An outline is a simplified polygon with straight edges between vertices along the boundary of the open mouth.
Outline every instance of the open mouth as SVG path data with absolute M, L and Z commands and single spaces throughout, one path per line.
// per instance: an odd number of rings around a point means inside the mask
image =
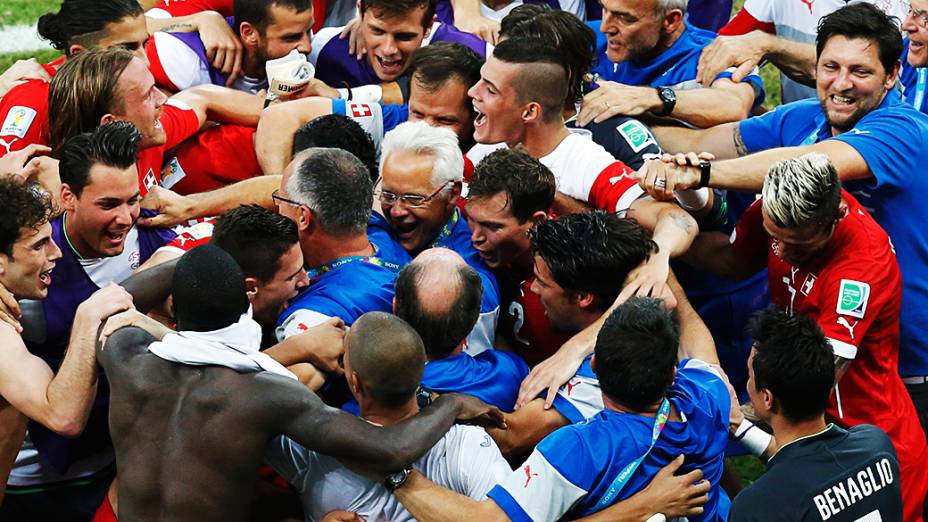
M 47 287 L 51 285 L 52 280 L 51 273 L 54 268 L 54 264 L 52 267 L 44 271 L 39 274 L 39 279 L 42 284 Z
M 116 233 L 108 232 L 104 236 L 107 242 L 114 246 L 122 244 L 126 237 L 128 230 L 124 230 Z
M 404 62 L 400 60 L 390 60 L 377 56 L 376 58 L 381 69 L 385 74 L 392 75 L 398 75 L 402 73 Z
M 853 106 L 857 100 L 855 98 L 844 96 L 834 94 L 834 95 L 829 96 L 832 105 L 838 108 L 847 108 Z
M 399 222 L 394 225 L 394 229 L 398 236 L 403 239 L 409 239 L 414 235 L 418 228 L 418 223 L 416 222 L 405 223 Z
M 480 111 L 478 107 L 477 107 L 475 103 L 473 107 L 476 114 L 474 121 L 474 127 L 477 128 L 482 127 L 486 122 L 487 118 L 485 114 Z
M 913 40 L 910 39 L 909 46 L 911 51 L 912 50 L 917 50 L 921 49 L 926 45 L 923 43 L 917 42 Z

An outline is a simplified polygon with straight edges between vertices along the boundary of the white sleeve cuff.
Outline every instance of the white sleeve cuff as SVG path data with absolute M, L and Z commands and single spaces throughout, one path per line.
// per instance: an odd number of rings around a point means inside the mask
M 854 345 L 830 338 L 827 339 L 832 347 L 835 356 L 839 356 L 845 359 L 852 360 L 856 358 L 858 348 Z

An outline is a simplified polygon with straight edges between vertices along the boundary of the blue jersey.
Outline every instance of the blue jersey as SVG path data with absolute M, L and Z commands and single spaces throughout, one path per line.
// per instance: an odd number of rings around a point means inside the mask
M 703 48 L 713 41 L 717 34 L 691 26 L 687 26 L 676 42 L 658 56 L 644 61 L 639 61 L 632 59 L 619 63 L 610 62 L 606 54 L 607 38 L 605 34 L 599 31 L 598 23 L 587 24 L 597 32 L 597 62 L 593 69 L 600 79 L 635 86 L 670 87 L 681 90 L 700 88 L 696 80 L 697 65 Z M 751 84 L 755 94 L 754 108 L 763 103 L 765 96 L 763 81 L 755 70 L 742 81 Z M 731 70 L 721 72 L 716 79 L 731 77 Z
M 277 336 L 279 340 L 298 334 L 332 317 L 339 317 L 349 326 L 363 314 L 372 311 L 392 312 L 395 279 L 399 271 L 409 260 L 409 255 L 400 256 L 399 252 L 406 253 L 386 233 L 374 226 L 376 222 L 373 215 L 368 228 L 368 237 L 377 252 L 370 256 L 356 256 L 337 259 L 322 266 L 308 269 L 310 283 L 290 304 L 277 320 Z
M 488 493 L 513 521 L 575 519 L 596 512 L 594 508 L 610 487 L 614 479 L 628 465 L 644 455 L 640 465 L 611 503 L 622 501 L 646 487 L 659 470 L 681 454 L 687 455 L 681 474 L 699 468 L 712 486 L 703 514 L 690 520 L 726 520 L 730 503 L 719 484 L 723 466 L 724 449 L 728 439 L 729 397 L 724 383 L 711 367 L 699 360 L 687 360 L 680 364 L 675 380 L 667 392 L 667 398 L 685 420 L 680 422 L 668 421 L 649 453 L 655 418 L 604 410 L 586 421 L 560 428 L 542 440 L 525 463 Z
M 422 386 L 429 390 L 441 393 L 454 392 L 472 395 L 507 412 L 513 411 L 521 382 L 529 372 L 528 366 L 522 358 L 511 352 L 496 350 L 487 350 L 475 356 L 463 353 L 427 362 L 422 379 Z
M 905 102 L 923 113 L 928 113 L 928 104 L 925 100 L 926 90 L 928 87 L 928 67 L 914 67 L 909 64 L 907 60 L 907 56 L 909 49 L 909 40 L 907 37 L 904 41 L 904 47 L 901 59 L 901 68 L 899 80 Z
M 340 87 L 346 84 L 351 87 L 383 83 L 365 57 L 358 61 L 348 50 L 349 40 L 337 38 L 343 28 L 339 27 L 328 27 L 319 31 L 313 38 L 310 60 L 316 67 L 315 77 L 331 86 Z M 487 43 L 474 35 L 463 32 L 450 25 L 437 22 L 432 25 L 430 36 L 423 40 L 422 45 L 427 45 L 432 42 L 447 41 L 459 43 L 470 48 L 483 58 L 487 57 Z
M 928 219 L 928 209 L 922 200 L 928 191 L 928 178 L 921 175 L 928 160 L 928 117 L 903 102 L 898 92 L 891 89 L 878 108 L 865 115 L 851 130 L 833 137 L 818 100 L 812 99 L 787 104 L 762 116 L 740 122 L 741 135 L 748 152 L 754 152 L 779 147 L 808 145 L 827 139 L 842 141 L 853 147 L 865 160 L 873 176 L 866 180 L 845 183 L 845 188 L 854 195 L 892 239 L 902 273 L 903 284 L 902 309 L 900 316 L 900 373 L 903 377 L 928 375 L 928 340 L 923 333 L 928 330 L 928 272 L 928 237 L 924 225 Z

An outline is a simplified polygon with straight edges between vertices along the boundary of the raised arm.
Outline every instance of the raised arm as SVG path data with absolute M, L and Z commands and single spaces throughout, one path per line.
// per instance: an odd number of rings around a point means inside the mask
M 226 85 L 230 86 L 242 74 L 241 67 L 243 52 L 243 47 L 238 37 L 222 15 L 215 11 L 203 11 L 189 15 L 167 18 L 146 16 L 147 29 L 150 34 L 160 31 L 171 32 L 194 32 L 198 33 L 206 51 L 206 56 L 211 65 L 227 77 Z
M 0 394 L 14 407 L 28 417 L 40 423 L 59 434 L 72 437 L 79 435 L 83 429 L 96 393 L 96 361 L 94 348 L 99 328 L 107 317 L 132 306 L 131 297 L 120 286 L 112 285 L 96 292 L 78 307 L 72 327 L 68 349 L 56 375 L 44 361 L 30 353 L 19 336 L 9 325 L 0 322 L 0 335 L 6 349 L 4 357 L 0 358 Z
M 174 259 L 151 267 L 134 274 L 120 284 L 132 297 L 135 308 L 141 312 L 146 313 L 160 305 L 170 296 L 172 289 L 172 282 L 175 268 L 178 260 Z
M 255 149 L 262 171 L 267 174 L 281 174 L 290 161 L 294 135 L 302 125 L 318 117 L 332 113 L 332 102 L 329 98 L 311 97 L 277 104 L 264 109 L 255 134 Z
M 760 30 L 756 30 L 742 35 L 720 36 L 702 50 L 697 71 L 697 81 L 704 85 L 710 82 L 723 71 L 731 67 L 735 67 L 732 76 L 733 81 L 739 81 L 760 65 L 765 60 L 772 62 L 775 66 L 792 79 L 805 85 L 814 86 L 816 57 L 814 45 L 791 41 Z
M 729 279 L 740 280 L 748 278 L 765 267 L 764 259 L 748 260 L 737 255 L 727 235 L 717 232 L 704 232 L 694 241 L 690 249 L 681 259 L 687 264 Z
M 171 99 L 181 101 L 190 106 L 197 114 L 202 126 L 207 120 L 251 126 L 257 126 L 264 104 L 264 99 L 255 95 L 215 85 L 204 84 L 186 89 L 174 95 Z
M 140 226 L 153 227 L 167 227 L 176 225 L 195 218 L 218 215 L 232 208 L 245 204 L 256 204 L 269 209 L 277 208 L 271 197 L 272 192 L 280 186 L 281 175 L 267 175 L 248 179 L 211 191 L 184 196 L 159 186 L 153 187 L 142 202 L 142 208 L 154 210 L 159 213 L 152 217 L 141 217 L 138 222 Z

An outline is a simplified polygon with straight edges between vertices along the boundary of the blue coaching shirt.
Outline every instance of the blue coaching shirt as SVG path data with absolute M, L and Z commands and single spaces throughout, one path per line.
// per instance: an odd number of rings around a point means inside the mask
M 681 90 L 695 89 L 702 87 L 696 81 L 696 72 L 699 58 L 704 47 L 715 39 L 715 33 L 687 25 L 684 31 L 674 44 L 656 57 L 643 61 L 630 59 L 620 63 L 612 63 L 606 54 L 607 36 L 599 30 L 599 22 L 591 22 L 587 24 L 597 33 L 597 61 L 593 69 L 600 79 L 636 86 L 669 87 Z M 765 96 L 764 85 L 759 75 L 756 71 L 742 80 L 752 85 L 755 95 L 754 108 L 763 103 Z M 726 70 L 719 74 L 716 79 L 731 77 L 731 70 Z
M 515 353 L 497 350 L 487 350 L 475 356 L 463 353 L 427 362 L 422 379 L 422 386 L 429 390 L 441 393 L 452 392 L 469 394 L 476 397 L 507 412 L 512 412 L 517 398 L 520 385 L 529 372 L 528 366 L 522 358 Z
M 899 83 L 901 87 L 905 102 L 924 113 L 928 113 L 928 104 L 925 100 L 926 92 L 926 88 L 928 88 L 928 67 L 913 67 L 908 63 L 907 58 L 909 47 L 909 39 L 905 37 L 903 52 L 901 56 L 901 69 L 899 79 Z
M 651 442 L 654 418 L 605 410 L 586 421 L 560 428 L 542 440 L 525 463 L 488 493 L 513 521 L 573 519 L 589 515 L 617 476 L 626 466 L 646 453 Z M 646 487 L 660 469 L 681 454 L 687 455 L 681 473 L 700 468 L 712 486 L 703 514 L 690 520 L 724 521 L 727 517 L 730 501 L 719 485 L 723 464 L 724 451 L 728 438 L 729 398 L 725 385 L 714 369 L 702 361 L 692 359 L 680 362 L 677 375 L 666 396 L 685 421 L 667 422 L 656 443 L 612 503 L 623 500 Z
M 923 173 L 928 160 L 928 116 L 905 104 L 896 90 L 890 90 L 878 108 L 865 115 L 851 130 L 833 137 L 818 100 L 812 99 L 790 103 L 764 115 L 742 121 L 739 128 L 747 150 L 752 153 L 771 148 L 806 145 L 829 139 L 839 140 L 853 147 L 865 160 L 873 176 L 867 180 L 845 182 L 845 186 L 871 214 L 893 241 L 902 274 L 903 283 L 899 369 L 902 377 L 928 375 L 928 339 L 923 333 L 928 330 L 928 248 L 928 236 L 925 232 L 928 212 L 923 200 L 928 190 L 928 178 Z

